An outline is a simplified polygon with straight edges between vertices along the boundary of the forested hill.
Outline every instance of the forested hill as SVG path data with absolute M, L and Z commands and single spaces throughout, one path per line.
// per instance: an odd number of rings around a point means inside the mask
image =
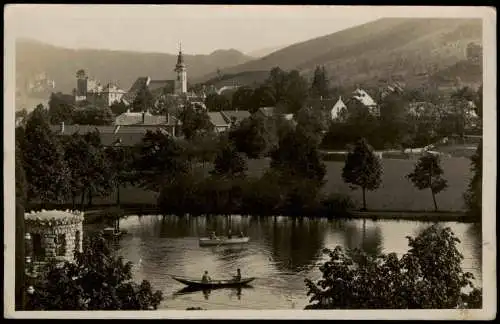
M 276 66 L 286 70 L 299 69 L 305 76 L 311 76 L 316 65 L 324 65 L 331 78 L 332 84 L 352 85 L 358 83 L 363 84 L 398 79 L 410 83 L 423 83 L 433 80 L 448 82 L 459 79 L 475 84 L 481 83 L 482 77 L 482 69 L 480 64 L 468 64 L 466 68 L 460 62 L 467 61 L 467 46 L 472 43 L 482 45 L 482 23 L 480 19 L 468 19 L 386 18 L 292 45 L 264 57 L 221 70 L 222 76 L 245 76 L 245 82 L 254 82 L 247 80 L 249 73 L 257 71 L 267 71 Z M 214 79 L 214 73 L 210 73 L 198 81 Z M 230 83 L 238 83 L 239 77 L 235 77 Z M 449 68 L 459 64 L 458 68 Z

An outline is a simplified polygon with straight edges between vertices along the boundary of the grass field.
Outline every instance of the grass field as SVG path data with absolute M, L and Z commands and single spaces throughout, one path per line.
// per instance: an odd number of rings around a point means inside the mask
M 366 196 L 368 209 L 379 210 L 421 211 L 434 209 L 430 190 L 417 190 L 404 176 L 412 171 L 415 163 L 415 159 L 406 160 L 384 159 L 383 164 L 384 172 L 381 186 L 377 191 L 367 192 Z M 472 175 L 470 168 L 470 160 L 466 158 L 459 158 L 455 157 L 447 158 L 443 157 L 441 161 L 444 172 L 444 176 L 448 181 L 448 188 L 443 192 L 437 195 L 438 208 L 443 211 L 464 211 L 463 194 L 467 188 L 468 183 Z M 361 190 L 351 190 L 349 186 L 342 181 L 341 174 L 344 162 L 326 161 L 327 171 L 323 193 L 342 193 L 350 195 L 360 208 L 362 203 L 362 195 Z M 131 187 L 121 189 L 121 203 L 148 204 L 154 205 L 158 194 Z M 269 159 L 261 159 L 248 161 L 248 174 L 252 176 L 260 176 L 269 166 Z M 113 204 L 116 198 L 114 194 L 109 197 L 93 198 L 93 204 Z

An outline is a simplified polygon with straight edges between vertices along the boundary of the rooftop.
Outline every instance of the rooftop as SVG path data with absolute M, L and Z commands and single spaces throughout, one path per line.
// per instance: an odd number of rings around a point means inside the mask
M 25 222 L 36 223 L 37 225 L 48 226 L 57 226 L 73 224 L 83 222 L 84 216 L 83 212 L 66 210 L 67 211 L 57 210 L 46 210 L 42 209 L 40 212 L 33 211 L 25 214 Z
M 376 106 L 376 103 L 368 93 L 364 90 L 357 88 L 354 92 L 353 98 L 357 99 L 359 101 L 364 105 L 368 107 L 372 106 Z
M 260 111 L 264 116 L 269 117 L 273 116 L 275 112 L 275 107 L 262 107 L 257 111 Z
M 226 122 L 230 123 L 234 117 L 238 123 L 245 119 L 251 116 L 250 112 L 249 111 L 241 110 L 227 110 L 225 111 L 221 111 L 221 113 L 226 121 Z
M 97 130 L 99 134 L 101 142 L 104 146 L 134 146 L 140 143 L 148 130 L 153 132 L 158 131 L 167 132 L 166 125 L 128 125 L 106 126 L 84 125 L 70 125 L 64 126 L 64 132 L 62 132 L 62 126 L 58 125 L 51 125 L 51 130 L 55 132 L 58 135 L 68 136 L 77 133 L 82 135 Z
M 229 126 L 229 125 L 228 121 L 227 123 L 221 112 L 207 112 L 208 115 L 212 124 L 217 127 L 225 126 Z
M 167 124 L 167 117 L 163 115 L 153 115 L 148 112 L 126 112 L 116 116 L 114 124 L 117 125 L 133 125 L 137 124 L 146 125 L 162 125 Z

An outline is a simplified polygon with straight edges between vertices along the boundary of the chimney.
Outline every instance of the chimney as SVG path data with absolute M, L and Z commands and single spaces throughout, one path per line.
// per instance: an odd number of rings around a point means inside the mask
M 61 122 L 61 133 L 63 134 L 65 129 L 64 126 L 64 122 Z

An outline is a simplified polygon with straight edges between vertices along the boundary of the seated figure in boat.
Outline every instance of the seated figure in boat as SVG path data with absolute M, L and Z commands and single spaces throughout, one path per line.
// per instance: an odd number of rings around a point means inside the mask
M 203 283 L 207 283 L 211 281 L 211 279 L 208 274 L 208 271 L 205 271 L 203 277 L 202 276 L 202 281 Z
M 211 240 L 215 240 L 217 238 L 215 234 L 215 232 L 211 232 L 209 237 L 210 237 Z
M 243 238 L 245 237 L 243 233 L 244 232 L 240 232 L 240 237 Z
M 231 239 L 232 237 L 231 231 L 229 228 L 228 235 L 228 239 Z
M 241 272 L 239 268 L 238 267 L 236 276 L 235 276 L 232 278 L 236 281 L 241 281 Z

